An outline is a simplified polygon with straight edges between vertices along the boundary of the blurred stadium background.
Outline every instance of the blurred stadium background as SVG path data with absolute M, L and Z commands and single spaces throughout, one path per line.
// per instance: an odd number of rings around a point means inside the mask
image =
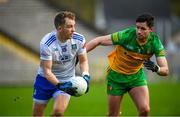
M 87 41 L 93 39 L 94 37 L 114 32 L 130 26 L 135 24 L 135 19 L 140 13 L 144 12 L 148 12 L 152 13 L 155 17 L 155 32 L 161 37 L 162 41 L 165 46 L 167 53 L 167 57 L 169 64 L 170 70 L 170 74 L 168 77 L 171 81 L 180 82 L 180 61 L 179 63 L 180 55 L 180 0 L 140 0 L 136 1 L 128 0 L 123 1 L 119 0 L 91 0 L 87 1 L 83 0 L 0 0 L 0 87 L 9 86 L 23 85 L 27 85 L 32 86 L 36 73 L 36 71 L 39 65 L 39 43 L 43 36 L 47 33 L 54 29 L 53 20 L 54 15 L 59 11 L 64 10 L 69 10 L 75 12 L 77 16 L 77 31 L 85 35 Z M 99 47 L 88 54 L 90 66 L 90 73 L 93 81 L 104 81 L 105 72 L 107 65 L 107 54 L 113 49 L 113 45 L 112 47 Z M 156 74 L 152 74 L 151 72 L 147 72 L 148 79 L 150 83 L 162 81 Z M 79 71 L 78 67 L 76 71 Z

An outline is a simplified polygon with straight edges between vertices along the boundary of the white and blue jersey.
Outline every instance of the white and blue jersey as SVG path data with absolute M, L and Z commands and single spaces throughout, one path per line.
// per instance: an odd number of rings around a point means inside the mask
M 41 41 L 40 44 L 40 59 L 43 60 L 52 60 L 53 62 L 52 67 L 52 71 L 55 75 L 60 81 L 67 80 L 75 75 L 75 66 L 76 56 L 81 54 L 85 52 L 86 51 L 83 47 L 85 43 L 85 39 L 84 36 L 78 33 L 74 32 L 72 38 L 63 43 L 58 40 L 57 38 L 56 31 L 53 31 L 45 36 Z M 45 76 L 43 70 L 42 66 L 40 66 L 38 72 L 38 74 L 44 77 Z
M 60 82 L 64 82 L 69 80 L 73 77 L 75 76 L 75 67 L 76 59 L 77 55 L 83 54 L 86 51 L 84 47 L 85 43 L 85 39 L 84 36 L 78 33 L 74 32 L 71 39 L 69 39 L 65 42 L 63 43 L 58 40 L 56 31 L 54 31 L 44 36 L 40 43 L 40 59 L 43 60 L 50 60 L 53 62 L 52 65 L 52 71 L 56 77 Z M 34 84 L 34 88 L 33 99 L 35 102 L 42 103 L 47 103 L 50 98 L 52 97 L 56 98 L 55 97 L 60 94 L 67 95 L 69 98 L 70 96 L 70 95 L 60 90 L 45 78 L 45 74 L 44 73 L 43 68 L 40 64 L 40 66 L 37 73 L 36 79 Z

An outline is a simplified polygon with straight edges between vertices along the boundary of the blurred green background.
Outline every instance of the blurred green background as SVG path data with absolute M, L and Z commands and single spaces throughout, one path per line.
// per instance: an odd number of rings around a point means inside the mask
M 173 81 L 162 80 L 162 82 L 155 83 L 151 83 L 149 84 L 150 96 L 150 102 L 151 110 L 150 115 L 153 116 L 179 116 L 180 114 L 180 92 L 179 94 L 180 87 L 180 83 L 172 82 Z M 70 103 L 66 112 L 65 111 L 65 115 L 70 116 L 106 116 L 107 114 L 107 103 L 106 86 L 104 81 L 100 82 L 91 82 L 90 92 L 87 94 L 80 97 L 72 97 Z M 0 116 L 31 116 L 32 114 L 32 93 L 33 91 L 31 86 L 26 86 L 22 87 L 18 86 L 20 87 L 1 87 L 0 90 L 0 98 L 1 96 L 0 104 Z M 121 107 L 122 115 L 125 116 L 135 116 L 137 115 L 135 106 L 134 105 L 128 94 L 126 94 L 124 99 L 122 103 L 122 109 Z M 53 101 L 51 100 L 46 109 L 45 114 L 45 115 L 49 116 L 51 114 Z

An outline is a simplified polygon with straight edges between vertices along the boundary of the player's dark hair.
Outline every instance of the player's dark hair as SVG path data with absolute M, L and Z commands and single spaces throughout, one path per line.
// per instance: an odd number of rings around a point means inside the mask
M 75 20 L 75 14 L 69 11 L 62 11 L 60 12 L 55 16 L 54 20 L 54 24 L 56 29 L 61 25 L 65 24 L 65 18 L 69 18 L 70 19 Z
M 136 24 L 138 22 L 146 22 L 148 26 L 149 28 L 150 26 L 150 28 L 154 26 L 154 17 L 149 13 L 145 13 L 143 14 L 138 16 L 136 20 Z

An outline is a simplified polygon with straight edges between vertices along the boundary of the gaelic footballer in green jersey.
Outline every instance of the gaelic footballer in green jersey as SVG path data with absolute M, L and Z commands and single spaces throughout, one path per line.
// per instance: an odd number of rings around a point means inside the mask
M 143 63 L 145 60 L 149 60 L 152 56 L 154 53 L 156 57 L 165 56 L 165 51 L 163 46 L 161 43 L 160 39 L 154 34 L 156 33 L 151 32 L 149 38 L 148 36 L 148 40 L 145 45 L 140 45 L 137 40 L 136 31 L 136 29 L 134 28 L 128 28 L 128 29 L 114 33 L 111 36 L 113 44 L 117 46 L 116 47 L 114 51 L 108 56 L 109 64 L 111 68 L 112 69 L 117 72 L 125 74 L 132 74 L 136 73 L 143 67 Z
M 92 50 L 99 45 L 107 46 L 112 45 L 116 46 L 114 50 L 108 55 L 109 66 L 107 70 L 107 82 L 108 104 L 108 116 L 119 116 L 119 112 L 122 99 L 124 94 L 128 92 L 134 103 L 138 111 L 138 116 L 147 116 L 150 110 L 149 101 L 149 93 L 145 74 L 144 70 L 144 66 L 149 70 L 158 74 L 162 76 L 167 76 L 169 72 L 167 61 L 165 57 L 165 50 L 160 40 L 157 35 L 153 31 L 154 17 L 150 14 L 143 14 L 138 16 L 136 20 L 136 27 L 132 27 L 107 35 L 97 37 L 93 39 L 87 43 L 87 52 Z M 149 59 L 155 54 L 157 65 Z

